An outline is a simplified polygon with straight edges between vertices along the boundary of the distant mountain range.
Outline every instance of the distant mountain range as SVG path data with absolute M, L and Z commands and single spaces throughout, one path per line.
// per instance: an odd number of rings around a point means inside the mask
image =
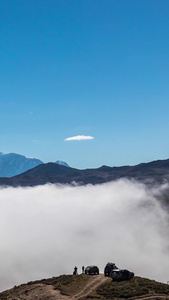
M 0 177 L 12 177 L 22 173 L 37 166 L 41 164 L 44 164 L 44 162 L 38 159 L 32 158 L 28 158 L 22 155 L 14 153 L 4 154 L 1 151 L 0 154 Z M 62 161 L 57 160 L 56 163 L 56 164 L 63 165 L 67 167 L 69 167 L 70 166 L 66 163 Z
M 85 184 L 98 184 L 116 180 L 120 178 L 125 178 L 132 179 L 145 182 L 146 183 L 161 183 L 165 181 L 169 182 L 169 159 L 165 160 L 159 160 L 148 163 L 143 163 L 133 166 L 112 167 L 104 166 L 94 169 L 89 169 L 81 170 L 54 163 L 49 163 L 45 164 L 39 161 L 39 165 L 19 175 L 8 178 L 0 178 L 0 185 L 15 186 L 30 186 L 43 185 L 47 183 L 72 184 L 72 183 Z

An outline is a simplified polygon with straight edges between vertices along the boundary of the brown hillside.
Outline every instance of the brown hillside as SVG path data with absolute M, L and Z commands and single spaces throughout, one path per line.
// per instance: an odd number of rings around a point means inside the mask
M 42 300 L 85 300 L 89 299 L 98 300 L 112 300 L 110 299 L 119 300 L 128 299 L 132 300 L 136 299 L 145 300 L 151 299 L 152 300 L 165 300 L 169 299 L 169 285 L 161 283 L 151 280 L 144 278 L 138 277 L 134 277 L 132 280 L 120 282 L 115 282 L 101 274 L 99 275 L 90 276 L 88 275 L 63 275 L 56 277 L 48 279 L 39 280 L 34 282 L 30 282 L 0 293 L 0 299 L 3 300 L 9 299 L 7 300 L 33 300 L 37 299 Z

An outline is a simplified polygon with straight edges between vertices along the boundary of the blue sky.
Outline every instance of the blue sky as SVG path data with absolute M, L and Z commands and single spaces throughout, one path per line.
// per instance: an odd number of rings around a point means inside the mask
M 169 158 L 169 60 L 169 0 L 162 0 L 33 0 L 1 0 L 0 5 L 0 135 L 0 152 L 6 153 L 13 152 L 40 159 L 46 162 L 60 160 L 66 161 L 70 166 L 77 168 L 95 168 L 104 164 L 109 166 L 132 165 L 153 160 Z M 87 140 L 65 140 L 77 136 L 88 136 Z

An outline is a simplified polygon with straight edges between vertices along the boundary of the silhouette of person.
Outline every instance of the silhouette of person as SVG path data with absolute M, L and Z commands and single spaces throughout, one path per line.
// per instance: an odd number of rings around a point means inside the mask
M 77 267 L 75 266 L 74 270 L 73 275 L 77 275 Z
M 85 269 L 83 265 L 82 268 L 82 274 L 84 274 Z

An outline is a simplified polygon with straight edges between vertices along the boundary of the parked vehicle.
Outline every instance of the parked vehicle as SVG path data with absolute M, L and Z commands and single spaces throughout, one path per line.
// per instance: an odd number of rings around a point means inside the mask
M 105 267 L 104 272 L 105 276 L 111 277 L 112 279 L 112 280 L 116 281 L 120 281 L 132 279 L 134 277 L 134 273 L 129 271 L 125 269 L 120 269 L 113 263 L 108 263 Z
M 96 266 L 92 266 L 94 265 L 90 266 L 87 266 L 85 269 L 85 274 L 88 275 L 98 275 L 99 273 L 99 268 Z
M 109 263 L 111 262 L 107 263 L 107 264 L 104 269 L 104 275 L 108 277 L 110 277 L 110 274 L 112 270 L 117 269 L 118 269 L 115 264 L 116 263 Z
M 111 272 L 110 276 L 112 279 L 112 280 L 116 281 L 120 281 L 132 279 L 134 277 L 134 273 L 129 271 L 125 269 L 115 269 Z

